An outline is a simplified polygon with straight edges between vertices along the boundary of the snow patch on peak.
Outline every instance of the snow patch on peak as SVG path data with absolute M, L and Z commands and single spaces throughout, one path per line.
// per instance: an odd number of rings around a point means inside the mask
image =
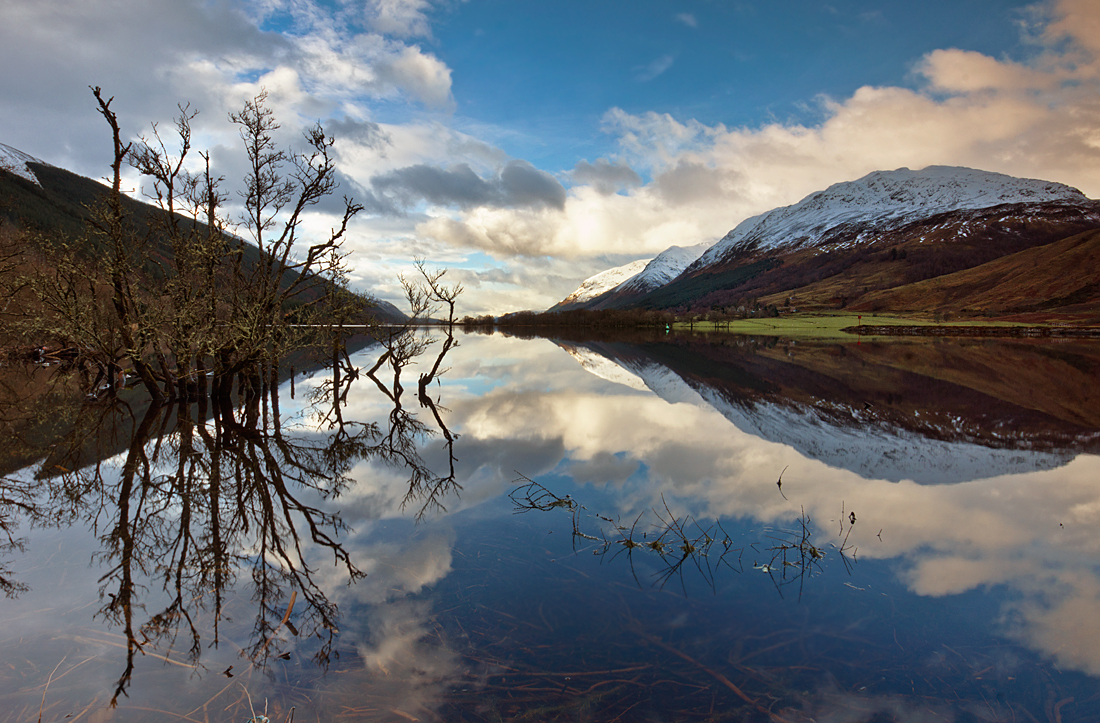
M 743 221 L 696 261 L 690 268 L 699 268 L 722 260 L 737 252 L 786 246 L 807 246 L 817 244 L 830 230 L 845 226 L 869 227 L 878 225 L 903 223 L 950 211 L 982 209 L 1005 204 L 1065 202 L 1080 203 L 1089 201 L 1079 190 L 1060 183 L 1022 178 L 962 167 L 931 166 L 917 171 L 905 168 L 889 171 L 876 171 L 854 181 L 838 183 L 806 197 L 795 204 L 770 211 Z
M 40 185 L 38 179 L 28 167 L 27 163 L 35 163 L 43 165 L 50 165 L 13 147 L 0 143 L 0 168 L 10 172 L 34 183 Z
M 708 241 L 688 247 L 673 246 L 662 252 L 648 263 L 641 272 L 625 281 L 615 288 L 615 291 L 646 292 L 665 285 L 678 276 L 707 250 L 714 245 L 715 241 Z
M 880 206 L 884 203 L 892 206 L 912 209 L 929 208 L 937 212 L 960 209 L 977 209 L 1010 203 L 1067 201 L 1082 202 L 1088 200 L 1079 190 L 1060 183 L 1033 179 L 1019 178 L 1003 174 L 962 167 L 930 166 L 918 171 L 902 168 L 892 171 L 876 171 L 852 182 L 835 184 L 819 194 L 837 197 L 850 196 L 855 203 Z
M 616 287 L 626 280 L 630 279 L 644 270 L 650 259 L 643 259 L 601 272 L 585 280 L 575 291 L 560 302 L 557 306 L 562 306 L 586 302 Z

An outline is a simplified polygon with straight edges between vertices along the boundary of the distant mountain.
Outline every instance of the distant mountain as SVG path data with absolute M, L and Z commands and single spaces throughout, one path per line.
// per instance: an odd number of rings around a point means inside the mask
M 886 291 L 978 267 L 1012 254 L 1042 247 L 1100 226 L 1100 203 L 1061 183 L 1019 178 L 967 168 L 935 166 L 919 170 L 878 171 L 855 181 L 835 184 L 798 202 L 743 221 L 668 282 L 641 294 L 606 294 L 588 301 L 583 308 L 734 309 L 754 303 L 786 308 L 903 310 L 900 297 Z M 1034 262 L 1043 264 L 1051 283 L 1041 288 L 1031 285 L 1031 307 L 1051 309 L 1071 304 L 1081 313 L 1081 284 L 1057 270 L 1080 262 L 1080 248 L 1073 257 L 1057 258 L 1057 253 L 1035 255 Z M 963 313 L 987 313 L 994 305 L 976 306 L 958 298 L 937 310 Z M 922 306 L 905 306 L 905 311 L 932 311 Z M 1097 302 L 1086 299 L 1085 306 L 1100 312 Z M 1100 259 L 1090 256 L 1092 268 L 1100 266 Z
M 672 246 L 651 260 L 642 260 L 606 271 L 589 278 L 572 294 L 551 309 L 560 311 L 575 308 L 601 309 L 606 308 L 620 308 L 637 298 L 668 283 L 679 275 L 706 250 L 712 246 L 713 242 L 704 242 L 690 247 Z
M 394 324 L 402 323 L 408 320 L 408 316 L 395 305 L 390 302 L 371 296 L 370 299 L 372 304 L 371 311 L 372 316 L 380 322 Z
M 650 261 L 642 271 L 594 301 L 588 308 L 596 309 L 627 308 L 646 294 L 667 285 L 712 246 L 714 242 L 705 242 L 689 247 L 672 246 Z
M 42 232 L 44 238 L 64 236 L 74 241 L 84 240 L 90 208 L 101 201 L 109 191 L 104 184 L 41 161 L 10 146 L 0 144 L 0 220 L 25 229 Z M 123 202 L 139 233 L 144 233 L 154 226 L 151 219 L 161 211 L 152 206 L 124 196 Z M 377 303 L 372 314 L 381 321 L 398 323 L 407 317 L 395 305 L 366 296 Z M 153 234 L 150 252 L 153 257 L 167 258 L 171 253 L 169 245 L 160 241 Z M 258 263 L 260 250 L 246 241 L 244 247 L 245 264 Z M 88 248 L 88 253 L 96 253 L 96 249 Z
M 584 306 L 593 300 L 635 276 L 645 269 L 650 260 L 643 259 L 621 266 L 606 270 L 586 279 L 577 289 L 550 310 L 564 310 Z

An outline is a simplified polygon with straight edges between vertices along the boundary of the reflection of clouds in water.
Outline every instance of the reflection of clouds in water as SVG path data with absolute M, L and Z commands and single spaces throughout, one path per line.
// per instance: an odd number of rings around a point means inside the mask
M 1083 566 L 1075 570 L 1041 571 L 1032 576 L 1021 575 L 1011 583 L 1024 594 L 1021 599 L 1008 602 L 1005 606 L 1006 627 L 1010 635 L 1032 648 L 1041 651 L 1055 660 L 1059 666 L 1100 675 L 1100 582 L 1092 569 Z
M 576 461 L 570 460 L 561 471 L 566 474 L 577 484 L 593 484 L 597 485 L 609 483 L 618 485 L 624 482 L 634 474 L 641 466 L 639 461 L 607 452 L 595 454 L 592 459 Z
M 902 576 L 908 587 L 917 594 L 934 597 L 959 594 L 978 587 L 1006 583 L 1025 574 L 1037 572 L 1033 563 L 1019 559 L 991 559 L 965 558 L 957 556 L 941 556 L 925 553 L 930 555 L 917 560 Z
M 464 452 L 491 438 L 497 456 L 481 458 L 482 463 L 535 476 L 551 470 L 573 474 L 577 484 L 598 484 L 623 480 L 644 465 L 645 474 L 633 477 L 617 512 L 630 517 L 659 503 L 663 493 L 676 513 L 689 512 L 699 517 L 747 517 L 774 525 L 794 520 L 803 508 L 822 529 L 821 542 L 831 539 L 843 505 L 858 512 L 858 521 L 850 539 L 863 558 L 904 559 L 903 579 L 917 595 L 953 595 L 984 586 L 1006 585 L 1024 597 L 1005 607 L 1006 625 L 1013 636 L 1070 667 L 1100 672 L 1100 583 L 1085 558 L 1100 549 L 1100 458 L 1083 455 L 1063 467 L 940 486 L 870 479 L 802 456 L 792 448 L 744 433 L 711 408 L 669 402 L 609 383 L 594 391 L 589 384 L 565 385 L 549 390 L 527 383 L 523 394 L 499 393 L 456 401 L 453 407 L 466 435 Z M 542 440 L 539 450 L 552 450 L 559 440 L 563 452 L 560 460 L 532 454 L 532 440 Z M 1073 582 L 1055 585 L 1049 569 L 1061 569 Z M 784 483 L 785 501 L 774 484 L 784 467 Z M 528 449 L 500 452 L 521 439 Z
M 369 576 L 349 590 L 347 594 L 360 603 L 379 603 L 421 593 L 451 572 L 452 566 L 452 552 L 455 536 L 452 530 L 435 529 L 431 534 L 402 545 L 391 543 L 379 543 L 360 548 L 356 551 L 357 559 L 362 560 L 362 568 Z
M 398 600 L 373 607 L 366 616 L 370 630 L 369 640 L 360 643 L 358 649 L 375 688 L 371 693 L 381 699 L 387 707 L 412 714 L 424 708 L 432 711 L 439 704 L 451 681 L 458 671 L 459 657 L 436 636 L 436 627 L 430 622 L 433 616 L 431 603 L 427 601 Z
M 433 601 L 421 596 L 452 571 L 453 531 L 438 529 L 423 537 L 412 539 L 403 544 L 383 542 L 356 546 L 353 552 L 368 577 L 340 592 L 340 603 L 346 618 L 342 638 L 353 641 L 364 664 L 366 676 L 360 685 L 360 694 L 369 695 L 379 706 L 413 716 L 438 706 L 450 683 L 458 672 L 459 658 L 439 637 L 434 623 Z
M 632 393 L 617 395 L 568 389 L 550 392 L 530 390 L 517 394 L 503 392 L 455 403 L 452 408 L 461 416 L 463 433 L 480 438 L 517 439 L 560 439 L 572 459 L 590 460 L 601 454 L 625 452 L 650 464 L 659 459 L 663 449 L 682 444 L 703 448 L 705 462 L 714 464 L 714 452 L 727 442 L 730 426 L 720 415 L 688 405 L 670 405 L 652 395 Z M 745 437 L 734 429 L 735 438 Z M 697 428 L 701 421 L 707 428 Z
M 778 711 L 779 716 L 791 723 L 863 723 L 868 721 L 887 720 L 899 723 L 941 723 L 955 719 L 955 713 L 950 706 L 934 701 L 923 700 L 919 703 L 900 695 L 857 695 L 831 690 L 821 692 L 805 700 L 801 709 L 786 709 Z M 990 709 L 973 711 L 981 719 L 988 719 Z
M 571 475 L 577 484 L 624 484 L 615 512 L 627 518 L 660 504 L 662 493 L 675 513 L 690 513 L 701 519 L 717 517 L 749 518 L 765 524 L 791 524 L 804 508 L 820 530 L 818 543 L 833 540 L 842 507 L 859 515 L 850 539 L 862 558 L 901 559 L 903 580 L 916 595 L 944 596 L 1002 584 L 1018 595 L 1003 608 L 1005 629 L 1016 638 L 1069 667 L 1100 673 L 1100 582 L 1090 563 L 1100 546 L 1100 458 L 1083 455 L 1062 467 L 937 487 L 873 479 L 802 456 L 794 448 L 743 432 L 713 408 L 691 403 L 669 403 L 651 394 L 610 383 L 583 371 L 569 355 L 547 342 L 484 337 L 460 337 L 461 345 L 446 358 L 452 368 L 440 391 L 448 425 L 458 434 L 456 470 L 464 491 L 446 505 L 452 514 L 503 494 L 518 471 L 533 478 L 552 471 Z M 395 551 L 368 550 L 371 592 L 356 593 L 358 600 L 382 606 L 407 602 L 403 598 L 447 573 L 451 558 L 423 541 Z M 408 479 L 400 471 L 364 461 L 352 472 L 358 484 L 338 501 L 347 521 L 360 530 L 377 518 L 398 516 Z M 394 640 L 423 640 L 410 611 L 383 613 L 380 608 L 371 614 L 379 617 L 364 650 L 383 661 L 391 632 Z M 351 418 L 384 420 L 388 404 L 372 385 L 363 385 L 364 394 L 353 394 Z M 416 370 L 409 370 L 405 401 L 414 408 Z M 785 499 L 775 485 L 782 470 Z
M 914 486 L 885 505 L 874 506 L 875 492 L 881 500 L 883 485 L 874 486 L 861 499 L 869 515 L 874 514 L 873 528 L 883 527 L 885 544 L 863 543 L 859 554 L 878 557 L 900 557 L 907 563 L 901 579 L 917 594 L 935 596 L 949 595 L 1001 585 L 1014 593 L 1001 609 L 1003 630 L 1032 649 L 1049 656 L 1063 666 L 1100 674 L 1100 585 L 1094 565 L 1096 552 L 1100 545 L 1100 527 L 1085 510 L 1094 509 L 1100 494 L 1095 482 L 1100 478 L 1100 458 L 1083 456 L 1061 469 L 936 488 Z
M 595 394 L 566 390 L 514 395 L 503 392 L 452 403 L 463 436 L 461 455 L 467 466 L 485 465 L 537 475 L 566 460 L 569 466 L 589 472 L 607 466 L 606 479 L 622 478 L 621 470 L 644 464 L 648 472 L 635 491 L 639 506 L 649 507 L 661 492 L 674 494 L 696 515 L 750 517 L 769 523 L 797 518 L 801 504 L 820 523 L 838 517 L 843 500 L 860 506 L 860 521 L 852 537 L 866 557 L 896 557 L 923 548 L 938 551 L 1002 551 L 1028 545 L 1059 530 L 1058 523 L 1065 523 L 1074 549 L 1100 550 L 1100 527 L 1088 523 L 1100 516 L 1100 493 L 1093 481 L 1100 478 L 1100 458 L 1082 456 L 1064 467 L 947 486 L 927 486 L 870 479 L 799 456 L 792 448 L 742 433 L 713 410 L 686 404 L 668 404 L 654 396 L 624 393 Z M 791 500 L 784 500 L 774 484 L 785 467 L 783 490 Z M 553 453 L 560 448 L 563 458 L 553 459 Z M 879 529 L 885 530 L 881 542 L 875 537 Z
M 864 546 L 860 553 L 870 557 L 896 557 L 918 549 L 1002 551 L 1045 539 L 1059 530 L 1058 522 L 1073 523 L 1074 549 L 1100 549 L 1100 536 L 1087 531 L 1100 528 L 1087 523 L 1096 517 L 1100 499 L 1094 480 L 1100 477 L 1100 458 L 1084 456 L 1061 468 L 946 486 L 927 486 L 870 479 L 802 457 L 788 446 L 764 441 L 741 432 L 712 411 L 683 404 L 669 405 L 654 397 L 626 394 L 613 397 L 562 392 L 497 399 L 486 397 L 453 405 L 464 416 L 463 429 L 467 437 L 489 437 L 506 446 L 513 439 L 560 440 L 569 465 L 587 470 L 606 465 L 613 455 L 616 467 L 645 463 L 647 474 L 638 484 L 639 504 L 648 508 L 661 492 L 674 494 L 697 515 L 752 517 L 768 523 L 796 519 L 802 504 L 820 522 L 838 517 L 843 501 L 859 505 L 861 522 L 851 540 Z M 518 455 L 506 455 L 499 460 L 531 475 L 548 469 L 546 459 L 534 470 Z M 789 501 L 780 495 L 775 482 L 785 467 L 783 490 Z M 879 529 L 885 530 L 881 542 L 875 537 Z
M 333 591 L 333 597 L 343 610 L 359 605 L 380 604 L 422 593 L 451 572 L 455 534 L 453 530 L 437 525 L 430 533 L 422 536 L 411 536 L 403 543 L 369 541 L 371 529 L 364 529 L 344 544 L 357 565 L 367 576 L 350 585 L 345 571 L 340 567 L 323 565 L 320 558 L 312 561 L 315 570 L 314 579 L 325 588 Z
M 450 514 L 499 496 L 520 469 L 531 469 L 517 460 L 534 461 L 538 469 L 551 468 L 564 457 L 560 441 L 535 437 L 518 439 L 506 428 L 501 436 L 469 435 L 459 409 L 464 398 L 474 399 L 506 382 L 511 390 L 531 384 L 541 390 L 567 384 L 575 375 L 575 366 L 563 352 L 547 355 L 547 350 L 557 350 L 551 343 L 498 337 L 493 340 L 493 353 L 484 355 L 468 349 L 486 343 L 484 336 L 459 336 L 459 345 L 448 354 L 443 365 L 449 369 L 441 378 L 442 385 L 432 384 L 428 393 L 439 400 L 441 415 L 451 431 L 461 436 L 457 449 L 462 449 L 455 462 L 456 477 L 463 489 L 459 494 L 447 494 L 440 500 Z M 406 500 L 410 470 L 373 459 L 359 460 L 348 474 L 356 482 L 341 495 L 338 504 L 343 516 L 354 527 L 362 527 L 362 521 L 405 516 L 419 508 L 417 500 Z M 430 411 L 418 402 L 416 380 L 433 365 L 442 344 L 438 341 L 421 357 L 402 370 L 401 381 L 405 389 L 401 399 L 403 410 L 425 425 L 429 433 L 417 437 L 417 447 L 428 469 L 441 475 L 449 468 L 443 436 Z M 377 423 L 383 436 L 388 433 L 394 405 L 364 374 L 352 386 L 342 413 L 345 420 Z M 281 403 L 284 414 L 299 420 L 299 431 L 315 431 L 319 416 L 310 410 L 306 390 L 322 383 L 322 377 L 298 381 L 297 401 Z M 362 369 L 370 369 L 382 352 L 377 348 L 368 348 L 353 355 L 351 362 Z M 392 370 L 385 364 L 376 372 L 380 381 L 390 389 L 393 381 Z M 496 398 L 507 399 L 514 392 L 496 393 Z

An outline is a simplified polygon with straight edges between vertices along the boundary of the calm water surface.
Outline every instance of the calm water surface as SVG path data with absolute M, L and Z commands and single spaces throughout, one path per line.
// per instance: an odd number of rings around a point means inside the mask
M 739 337 L 646 336 L 571 340 L 461 334 L 421 396 L 417 383 L 444 350 L 442 337 L 395 379 L 388 364 L 366 377 L 382 350 L 371 346 L 351 357 L 361 376 L 338 385 L 347 402 L 333 409 L 327 372 L 283 383 L 275 406 L 148 414 L 136 399 L 127 424 L 90 425 L 65 438 L 65 424 L 25 427 L 3 459 L 33 457 L 34 439 L 51 440 L 50 455 L 5 476 L 1 573 L 10 596 L 0 601 L 0 721 L 247 721 L 255 714 L 282 721 L 590 720 L 595 721 L 1100 721 L 1100 346 L 1075 343 L 958 341 L 820 344 Z M 93 403 L 82 418 L 110 417 Z

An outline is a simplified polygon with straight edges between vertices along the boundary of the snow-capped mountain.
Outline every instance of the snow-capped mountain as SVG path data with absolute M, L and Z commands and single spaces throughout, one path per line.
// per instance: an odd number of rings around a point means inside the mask
M 877 171 L 854 181 L 835 184 L 802 200 L 743 221 L 709 249 L 672 247 L 651 261 L 646 268 L 630 275 L 628 265 L 596 276 L 552 310 L 738 308 L 753 299 L 765 304 L 780 304 L 796 295 L 803 310 L 858 309 L 862 296 L 982 266 L 997 259 L 1100 228 L 1100 203 L 1064 184 L 959 167 L 933 166 L 919 170 Z M 1051 286 L 1045 298 L 1009 299 L 992 311 L 1009 315 L 1027 307 L 1050 309 L 1076 305 L 1070 313 L 1084 313 L 1094 296 L 1075 279 L 1059 271 L 1071 261 L 1048 258 L 1047 276 L 1063 280 Z M 992 309 L 970 297 L 981 289 L 975 286 L 934 308 L 898 308 L 904 311 L 983 313 Z M 609 285 L 618 276 L 616 288 Z
M 880 232 L 941 213 L 966 209 L 981 209 L 1008 204 L 1031 203 L 1083 203 L 1089 200 L 1078 190 L 1060 183 L 1022 178 L 961 167 L 931 166 L 916 172 L 905 167 L 894 171 L 877 171 L 854 181 L 835 184 L 825 190 L 810 195 L 793 205 L 779 208 L 745 220 L 688 267 L 689 272 L 757 250 L 814 246 L 842 237 L 851 243 L 858 243 L 868 231 Z
M 651 259 L 642 259 L 601 272 L 587 279 L 572 293 L 556 305 L 554 308 L 558 308 L 585 303 L 615 288 L 625 281 L 635 276 L 644 270 Z
M 697 259 L 716 242 L 708 241 L 689 247 L 673 246 L 667 249 L 650 261 L 643 270 L 614 288 L 614 293 L 643 293 L 664 285 L 681 274 L 691 263 Z
M 13 147 L 0 143 L 0 169 L 6 170 L 34 183 L 39 184 L 38 179 L 26 164 L 30 163 L 50 165 Z
M 606 295 L 610 298 L 640 295 L 664 285 L 681 274 L 687 266 L 714 244 L 713 240 L 688 247 L 672 246 L 651 260 L 641 260 L 600 273 L 584 281 L 578 289 L 556 305 L 554 309 L 586 304 Z M 603 308 L 602 300 L 589 308 Z

